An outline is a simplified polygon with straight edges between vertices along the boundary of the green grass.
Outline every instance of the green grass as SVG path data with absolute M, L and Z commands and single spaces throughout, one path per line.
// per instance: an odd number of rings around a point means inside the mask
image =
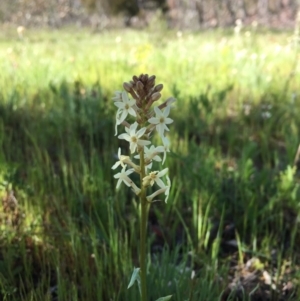
M 121 90 L 123 81 L 129 81 L 134 74 L 146 73 L 157 75 L 157 83 L 164 83 L 163 98 L 173 95 L 177 98 L 176 109 L 172 111 L 174 122 L 170 127 L 171 152 L 167 159 L 173 184 L 168 204 L 156 203 L 151 206 L 149 221 L 149 267 L 148 284 L 149 300 L 172 294 L 172 300 L 219 300 L 233 279 L 234 265 L 246 270 L 244 264 L 252 258 L 258 258 L 259 262 L 254 269 L 258 274 L 265 270 L 273 277 L 277 289 L 263 288 L 279 300 L 285 282 L 291 281 L 296 288 L 300 278 L 298 266 L 300 238 L 299 223 L 299 175 L 293 167 L 295 154 L 299 143 L 300 113 L 298 51 L 291 41 L 292 33 L 249 32 L 236 36 L 229 32 L 215 31 L 191 33 L 144 31 L 106 31 L 97 35 L 74 28 L 60 31 L 26 31 L 22 41 L 12 28 L 0 33 L 0 59 L 1 65 L 0 88 L 0 181 L 3 204 L 0 208 L 0 296 L 2 300 L 140 300 L 137 287 L 126 290 L 134 266 L 138 266 L 139 226 L 139 204 L 134 195 L 125 187 L 116 192 L 112 168 L 119 145 L 125 152 L 127 146 L 114 136 L 114 119 L 115 109 L 110 98 L 115 90 Z M 18 202 L 17 206 L 7 206 L 11 188 Z M 251 290 L 246 290 L 239 300 L 248 300 Z M 238 294 L 231 293 L 228 300 L 235 300 Z M 194 269 L 196 278 L 190 278 Z M 284 300 L 293 300 L 288 295 Z

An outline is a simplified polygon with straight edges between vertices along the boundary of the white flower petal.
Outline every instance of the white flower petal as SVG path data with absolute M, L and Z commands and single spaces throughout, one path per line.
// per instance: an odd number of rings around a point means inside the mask
M 138 140 L 137 144 L 143 146 L 151 144 L 151 142 L 146 140 Z
M 125 103 L 121 102 L 117 101 L 119 102 L 114 102 L 114 105 L 121 109 L 124 109 L 124 104 Z
M 130 100 L 126 103 L 131 107 L 133 107 L 136 103 L 136 101 L 132 99 L 133 100 Z
M 122 184 L 122 179 L 120 178 L 119 177 L 116 187 L 116 189 L 119 189 L 121 182 Z
M 128 111 L 129 114 L 135 117 L 137 116 L 135 110 L 133 108 L 129 108 Z
M 158 177 L 162 177 L 163 176 L 168 172 L 168 168 L 166 168 L 164 169 L 157 174 Z
M 139 138 L 144 135 L 144 134 L 146 130 L 146 128 L 144 127 L 140 129 L 136 134 L 137 137 Z
M 163 113 L 164 117 L 167 117 L 169 115 L 171 107 L 170 106 L 166 106 L 166 108 L 165 108 Z
M 156 115 L 162 116 L 162 112 L 158 107 L 154 107 L 154 112 L 155 110 Z
M 164 150 L 165 150 L 163 146 L 158 146 L 154 149 L 156 149 L 156 152 L 164 152 Z
M 163 160 L 157 155 L 152 158 L 154 161 L 160 162 Z
M 125 178 L 123 181 L 126 186 L 131 187 L 131 183 L 129 183 Z
M 112 169 L 116 169 L 121 163 L 122 162 L 118 161 L 112 166 Z
M 173 120 L 170 118 L 165 118 L 165 124 L 169 124 L 173 123 Z
M 132 143 L 130 143 L 130 152 L 133 153 L 134 153 L 137 147 L 137 145 Z
M 148 119 L 148 122 L 152 124 L 158 124 L 159 123 L 159 119 L 155 117 L 150 117 L 152 118 Z
M 132 130 L 132 131 L 136 132 L 137 126 L 138 128 L 138 123 L 136 122 L 130 126 L 130 130 Z
M 166 187 L 166 186 L 162 180 L 158 178 L 155 180 L 155 181 L 159 187 L 163 188 Z
M 119 139 L 123 139 L 129 142 L 130 140 L 130 136 L 128 134 L 124 133 L 122 135 L 121 133 L 118 137 Z
M 128 111 L 127 110 L 123 110 L 120 117 L 119 118 L 119 124 L 121 124 L 126 118 L 128 114 Z
M 125 103 L 125 101 L 129 101 L 128 95 L 127 95 L 126 91 L 122 91 L 122 99 Z

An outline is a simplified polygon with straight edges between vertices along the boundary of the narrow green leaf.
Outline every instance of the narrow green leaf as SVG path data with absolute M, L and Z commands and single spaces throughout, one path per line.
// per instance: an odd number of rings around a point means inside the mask
M 129 284 L 127 288 L 128 289 L 133 285 L 136 280 L 139 282 L 140 278 L 139 274 L 140 268 L 134 268 Z
M 156 300 L 157 301 L 167 301 L 171 299 L 172 295 L 168 295 L 170 296 L 162 297 Z

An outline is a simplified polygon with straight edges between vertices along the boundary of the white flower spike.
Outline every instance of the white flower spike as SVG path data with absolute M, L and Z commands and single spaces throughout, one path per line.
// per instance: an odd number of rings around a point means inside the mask
M 129 156 L 125 156 L 121 154 L 121 148 L 118 149 L 118 161 L 112 166 L 112 170 L 122 166 L 122 171 L 113 176 L 118 180 L 116 187 L 118 189 L 122 182 L 129 187 L 131 187 L 134 193 L 139 196 L 140 200 L 141 216 L 141 224 L 140 239 L 141 245 L 140 268 L 135 268 L 128 289 L 136 279 L 141 285 L 141 300 L 148 300 L 145 288 L 147 271 L 146 256 L 146 247 L 147 211 L 148 202 L 151 203 L 157 201 L 156 196 L 163 193 L 165 196 L 165 202 L 167 202 L 170 193 L 171 181 L 167 175 L 168 168 L 158 171 L 151 171 L 152 167 L 154 161 L 164 164 L 170 144 L 169 140 L 165 136 L 165 131 L 169 131 L 168 125 L 172 123 L 172 119 L 168 117 L 173 103 L 176 100 L 172 97 L 152 109 L 152 105 L 161 98 L 162 84 L 155 85 L 156 75 L 141 74 L 140 76 L 133 75 L 131 82 L 123 82 L 123 87 L 125 91 L 116 91 L 112 99 L 115 105 L 118 109 L 116 114 L 115 135 L 117 135 L 118 126 L 122 124 L 125 128 L 125 132 L 119 135 L 118 138 L 128 141 L 131 154 L 138 152 L 133 157 L 139 160 L 139 164 L 135 164 Z M 151 145 L 150 136 L 155 128 L 162 140 L 162 146 L 157 146 Z M 128 176 L 134 172 L 139 174 L 141 188 L 137 187 L 135 183 Z M 157 190 L 147 197 L 147 190 L 156 183 L 159 187 Z M 126 119 L 129 116 L 135 118 L 135 122 L 130 125 Z M 171 295 L 160 299 L 170 299 Z M 166 177 L 166 185 L 162 179 Z M 126 170 L 127 166 L 130 169 Z M 163 153 L 163 160 L 161 159 Z
M 117 135 L 118 126 L 122 123 L 125 127 L 125 133 L 120 134 L 118 138 L 128 141 L 131 154 L 138 152 L 133 158 L 141 160 L 141 156 L 143 156 L 143 163 L 135 164 L 129 156 L 125 156 L 121 154 L 121 148 L 118 149 L 118 161 L 112 166 L 112 170 L 122 166 L 122 171 L 114 176 L 118 180 L 117 187 L 118 189 L 123 181 L 126 185 L 132 188 L 135 193 L 139 195 L 141 191 L 128 176 L 134 172 L 143 175 L 142 184 L 145 190 L 147 186 L 152 186 L 156 183 L 160 188 L 148 198 L 152 198 L 159 194 L 164 192 L 167 200 L 171 184 L 167 176 L 167 186 L 161 179 L 168 173 L 168 167 L 160 171 L 151 171 L 153 161 L 165 163 L 167 152 L 169 152 L 170 143 L 168 139 L 165 135 L 165 131 L 169 131 L 168 125 L 174 121 L 169 117 L 172 104 L 176 101 L 171 97 L 160 105 L 154 107 L 154 111 L 150 111 L 153 102 L 157 101 L 161 96 L 162 85 L 155 86 L 155 76 L 141 75 L 138 77 L 133 75 L 133 81 L 123 84 L 124 91 L 116 91 L 112 98 L 114 105 L 118 108 L 116 116 L 115 135 Z M 162 146 L 153 146 L 149 140 L 149 129 L 150 133 L 154 127 L 162 139 Z M 126 119 L 129 115 L 133 116 L 137 120 L 132 124 L 128 124 Z M 148 102 L 150 97 L 152 102 Z M 144 170 L 140 169 L 142 165 Z M 131 168 L 126 170 L 127 166 Z

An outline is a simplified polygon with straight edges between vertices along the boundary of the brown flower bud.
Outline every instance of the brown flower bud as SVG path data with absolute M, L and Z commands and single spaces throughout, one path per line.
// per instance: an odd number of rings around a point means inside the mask
M 142 75 L 141 78 L 144 83 L 146 83 L 148 80 L 148 76 L 149 78 L 148 74 L 144 74 L 146 75 Z
M 158 100 L 161 96 L 162 95 L 158 92 L 156 92 L 152 94 L 151 97 L 151 101 L 153 102 Z
M 156 79 L 155 75 L 152 76 L 148 78 L 150 79 L 148 79 L 146 87 L 147 87 L 147 90 L 149 90 L 154 87 L 155 83 L 155 77 Z
M 157 76 L 153 75 L 149 77 L 148 80 L 149 81 L 151 82 L 155 80 L 157 78 L 155 77 Z
M 141 81 L 137 81 L 136 86 L 137 90 L 143 90 L 144 86 L 142 82 Z
M 154 90 L 155 92 L 159 92 L 162 91 L 163 87 L 163 84 L 159 84 L 155 86 Z
M 123 87 L 127 92 L 131 92 L 132 88 L 132 85 L 129 83 L 125 82 L 123 83 Z

